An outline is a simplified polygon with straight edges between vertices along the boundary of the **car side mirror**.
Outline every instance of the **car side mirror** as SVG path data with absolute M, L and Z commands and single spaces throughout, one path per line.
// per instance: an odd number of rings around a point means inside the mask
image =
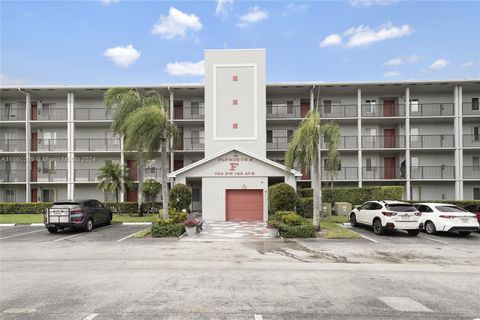
M 361 209 L 361 207 L 357 207 L 354 209 L 359 210 Z

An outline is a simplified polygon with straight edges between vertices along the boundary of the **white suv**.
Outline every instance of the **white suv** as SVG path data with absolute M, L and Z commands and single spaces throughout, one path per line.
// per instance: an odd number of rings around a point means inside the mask
M 369 201 L 359 207 L 352 210 L 350 214 L 350 222 L 352 226 L 356 226 L 358 224 L 362 224 L 372 226 L 375 234 L 379 235 L 384 234 L 386 230 L 392 230 L 396 229 L 405 230 L 412 236 L 415 236 L 419 234 L 421 213 L 412 205 L 408 203 L 396 201 Z

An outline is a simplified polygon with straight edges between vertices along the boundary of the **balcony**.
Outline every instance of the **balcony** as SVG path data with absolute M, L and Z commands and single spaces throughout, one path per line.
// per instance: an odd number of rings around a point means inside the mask
M 204 140 L 204 138 L 198 138 L 184 137 L 181 142 L 180 145 L 176 146 L 175 150 L 178 151 L 204 151 L 205 147 Z
M 413 181 L 413 179 L 429 179 L 433 180 L 442 179 L 455 179 L 455 166 L 449 166 L 441 165 L 439 166 L 415 166 L 410 168 L 410 177 Z
M 367 167 L 363 167 L 362 170 L 362 179 L 365 180 L 385 180 L 404 179 L 401 176 L 400 171 L 397 166 L 386 167 L 380 166 L 371 166 Z
M 1 139 L 0 142 L 0 151 L 3 152 L 25 152 L 26 148 L 26 143 L 25 139 Z
M 161 168 L 150 167 L 144 169 L 144 179 L 153 179 L 158 181 L 161 180 Z
M 193 120 L 204 119 L 205 108 L 203 107 L 184 107 L 180 108 L 175 108 L 174 111 L 174 115 L 173 119 L 176 120 Z
M 66 182 L 67 180 L 67 169 L 50 169 L 44 170 L 40 169 L 39 168 L 38 173 L 36 173 L 32 171 L 32 182 Z
M 480 166 L 464 166 L 463 169 L 463 178 L 467 180 L 470 179 L 480 180 Z
M 321 117 L 324 118 L 348 118 L 357 117 L 357 106 L 356 104 L 352 105 L 344 105 L 334 104 L 332 105 L 321 105 L 320 107 Z
M 302 118 L 306 116 L 310 109 L 309 106 L 301 108 L 301 105 L 296 105 L 290 104 L 284 103 L 286 104 L 278 104 L 268 105 L 267 103 L 266 109 L 267 113 L 266 114 L 267 119 L 279 119 L 298 118 Z
M 333 174 L 333 181 L 337 181 L 358 180 L 358 167 L 341 167 L 339 171 L 336 171 L 332 173 L 331 171 L 322 171 L 322 181 L 330 181 Z
M 32 150 L 30 151 L 36 152 L 55 151 L 59 152 L 60 151 L 66 152 L 67 150 L 67 139 L 38 139 L 32 141 Z
M 113 109 L 101 108 L 75 108 L 74 111 L 74 119 L 78 121 L 99 120 L 112 120 Z
M 358 137 L 356 136 L 341 136 L 338 145 L 338 149 L 357 149 L 358 147 Z M 328 149 L 328 142 L 322 139 L 321 142 L 321 149 Z
M 410 105 L 410 116 L 415 117 L 420 117 L 441 116 L 454 116 L 454 103 L 422 103 L 418 104 L 412 103 Z
M 74 151 L 120 151 L 121 147 L 120 138 L 92 138 L 90 139 L 75 139 L 74 146 Z
M 480 134 L 464 134 L 463 137 L 463 147 L 480 147 Z
M 480 115 L 480 107 L 478 102 L 463 102 L 462 105 L 462 109 L 463 115 Z
M 372 136 L 362 136 L 362 147 L 365 149 L 382 149 L 401 148 L 405 148 L 405 135 L 398 135 L 376 136 Z
M 410 136 L 410 147 L 413 148 L 450 148 L 454 147 L 454 135 L 445 135 L 439 134 L 441 135 L 414 135 Z
M 25 182 L 26 180 L 26 171 L 24 170 L 1 170 L 0 173 L 0 182 Z
M 59 107 L 51 107 L 47 108 L 32 108 L 31 119 L 33 121 L 54 121 L 67 120 L 67 108 Z
M 267 150 L 271 151 L 274 150 L 286 150 L 289 142 L 292 139 L 288 137 L 272 137 L 270 138 L 271 139 L 267 138 L 267 147 L 266 145 Z
M 74 177 L 75 182 L 97 182 L 98 180 L 97 176 L 101 173 L 99 169 L 75 169 L 75 179 Z
M 362 117 L 401 117 L 405 116 L 405 104 L 388 104 L 383 105 L 369 104 L 362 104 L 361 109 L 362 107 Z
M 5 108 L 1 108 L 0 111 L 0 121 L 25 121 L 25 107 L 9 107 Z

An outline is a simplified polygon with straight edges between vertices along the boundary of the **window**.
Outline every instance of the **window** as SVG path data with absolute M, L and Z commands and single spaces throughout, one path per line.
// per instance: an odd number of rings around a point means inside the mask
M 472 158 L 473 170 L 478 171 L 480 170 L 480 157 L 476 156 L 473 156 Z
M 55 104 L 53 103 L 43 103 L 42 102 L 41 107 L 39 110 L 40 115 L 42 115 L 46 117 L 51 117 L 49 116 L 53 114 L 53 109 L 55 106 Z
M 272 130 L 267 130 L 267 143 L 272 143 L 273 141 L 273 134 Z
M 272 114 L 273 112 L 273 102 L 271 101 L 267 101 L 266 104 L 267 110 L 267 114 Z
M 410 131 L 411 138 L 411 142 L 418 142 L 419 140 L 419 128 L 414 128 L 412 127 Z
M 15 114 L 15 110 L 14 108 L 15 104 L 13 103 L 5 103 L 5 118 L 6 120 L 13 119 L 13 121 L 16 116 Z
M 293 130 L 287 130 L 287 141 L 290 141 L 293 135 Z
M 419 103 L 418 99 L 410 99 L 410 103 L 411 111 L 412 113 L 420 111 L 419 110 Z
M 372 159 L 373 158 L 370 157 L 366 158 L 366 171 L 372 171 Z
M 145 172 L 148 173 L 155 173 L 156 169 L 156 160 L 149 160 L 146 165 Z
M 43 189 L 42 192 L 42 202 L 55 202 L 55 190 L 53 189 Z
M 198 102 L 191 102 L 191 114 L 192 116 L 199 115 L 200 115 L 200 103 Z
M 418 208 L 419 211 L 423 213 L 424 212 L 433 212 L 433 210 L 428 206 L 424 205 L 420 205 Z
M 472 110 L 475 111 L 479 111 L 480 109 L 480 105 L 479 98 L 472 98 Z
M 293 114 L 294 112 L 294 101 L 292 100 L 287 100 L 287 113 L 289 114 Z
M 473 199 L 476 200 L 480 200 L 480 188 L 478 187 L 474 187 L 473 190 Z
M 200 198 L 200 189 L 198 188 L 192 188 L 192 201 L 197 202 L 201 201 Z
M 44 131 L 42 135 L 42 145 L 47 146 L 52 145 L 56 145 L 57 143 L 57 134 L 56 132 L 52 132 Z
M 329 159 L 324 159 L 324 169 L 325 167 L 324 171 L 328 171 L 330 170 L 326 170 L 327 166 L 327 160 Z M 339 160 L 338 162 L 337 171 L 341 171 L 341 161 Z
M 191 131 L 192 141 L 192 145 L 197 144 L 199 144 L 200 140 L 200 131 L 194 130 Z
M 326 113 L 332 113 L 332 101 L 330 100 L 324 100 L 323 103 L 323 112 Z
M 56 161 L 54 160 L 50 160 L 48 161 L 42 161 L 42 173 L 44 174 L 48 174 L 55 173 L 56 169 Z
M 376 109 L 376 100 L 366 100 L 366 107 L 365 112 L 368 113 L 374 113 Z
M 4 201 L 7 202 L 16 202 L 15 195 L 15 190 L 13 189 L 6 189 L 4 193 Z
M 478 126 L 473 126 L 472 129 L 472 141 L 480 141 L 480 131 Z
M 419 165 L 419 158 L 417 157 L 411 157 L 411 167 L 418 167 Z

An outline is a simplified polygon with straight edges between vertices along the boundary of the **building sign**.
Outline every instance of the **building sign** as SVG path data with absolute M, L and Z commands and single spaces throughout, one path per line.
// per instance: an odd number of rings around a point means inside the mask
M 251 165 L 254 160 L 252 157 L 244 156 L 238 156 L 236 153 L 232 156 L 225 156 L 217 158 L 217 162 L 222 163 L 221 167 L 216 170 L 214 174 L 216 176 L 255 176 L 256 174 L 255 170 L 253 170 Z

